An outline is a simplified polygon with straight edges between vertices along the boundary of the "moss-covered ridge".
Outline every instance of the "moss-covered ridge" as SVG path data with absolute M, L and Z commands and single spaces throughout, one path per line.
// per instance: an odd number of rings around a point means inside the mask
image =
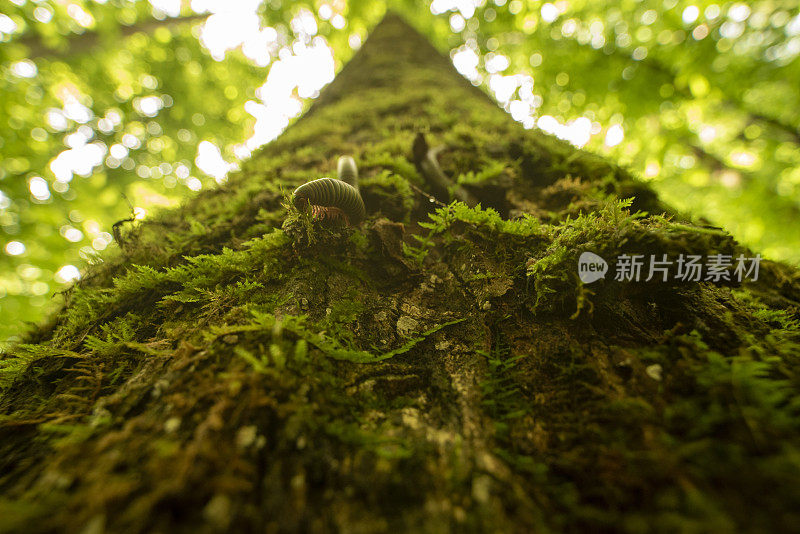
M 576 259 L 584 249 L 614 257 L 618 252 L 736 254 L 742 249 L 723 232 L 676 221 L 649 191 L 616 166 L 541 134 L 523 129 L 456 73 L 423 39 L 395 17 L 388 17 L 305 117 L 253 158 L 227 185 L 124 231 L 120 247 L 69 293 L 64 310 L 0 359 L 0 531 L 386 531 L 667 531 L 786 530 L 800 521 L 798 479 L 800 317 L 798 273 L 765 261 L 759 281 L 735 287 L 702 283 L 619 283 L 610 279 L 586 287 L 577 280 Z M 369 219 L 358 229 L 322 226 L 283 206 L 285 192 L 312 178 L 331 174 L 341 153 L 357 157 Z M 417 132 L 447 147 L 440 159 L 444 172 L 482 201 L 482 207 L 431 204 L 409 153 Z

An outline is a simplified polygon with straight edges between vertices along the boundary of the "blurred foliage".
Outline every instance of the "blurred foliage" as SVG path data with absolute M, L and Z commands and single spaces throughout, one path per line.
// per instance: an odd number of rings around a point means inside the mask
M 0 338 L 14 335 L 24 321 L 35 321 L 60 300 L 52 295 L 68 286 L 85 264 L 100 260 L 97 254 L 112 243 L 114 222 L 176 203 L 194 191 L 224 182 L 226 173 L 259 146 L 273 138 L 306 107 L 360 44 L 388 7 L 404 14 L 442 50 L 449 50 L 459 71 L 488 92 L 527 128 L 536 126 L 626 164 L 656 187 L 667 202 L 730 230 L 737 238 L 771 258 L 800 263 L 800 61 L 800 15 L 794 1 L 766 0 L 749 3 L 664 0 L 625 0 L 612 4 L 582 0 L 461 0 L 313 1 L 260 0 L 0 0 L 0 282 Z

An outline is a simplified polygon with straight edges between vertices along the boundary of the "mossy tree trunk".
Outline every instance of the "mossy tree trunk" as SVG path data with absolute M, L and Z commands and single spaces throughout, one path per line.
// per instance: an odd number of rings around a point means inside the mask
M 601 281 L 585 287 L 577 279 L 576 258 L 586 249 L 610 259 L 620 254 L 746 254 L 725 232 L 669 219 L 653 193 L 616 166 L 516 123 L 479 91 L 458 76 L 445 58 L 398 18 L 389 15 L 302 120 L 255 156 L 224 186 L 123 232 L 119 252 L 91 270 L 69 296 L 64 310 L 0 360 L 0 530 L 33 532 L 378 531 L 668 531 L 781 530 L 800 523 L 798 274 L 785 266 L 764 262 L 755 283 Z M 334 172 L 337 156 L 351 153 L 359 164 L 368 220 L 358 228 L 332 227 L 286 211 L 281 191 Z M 483 208 L 456 203 L 440 208 L 425 192 L 431 188 L 412 162 L 411 146 L 420 131 L 432 145 L 445 145 L 439 157 L 444 174 L 459 181 L 450 194 L 480 200 Z M 617 198 L 636 197 L 630 210 Z

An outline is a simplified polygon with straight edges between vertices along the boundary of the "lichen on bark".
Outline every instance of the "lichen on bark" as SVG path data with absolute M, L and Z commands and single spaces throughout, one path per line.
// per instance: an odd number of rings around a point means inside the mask
M 389 15 L 303 118 L 246 163 L 225 185 L 125 230 L 117 251 L 95 266 L 67 296 L 64 309 L 0 358 L 0 531 L 50 532 L 299 531 L 665 531 L 786 530 L 800 521 L 797 450 L 800 433 L 800 285 L 796 269 L 765 261 L 758 281 L 745 284 L 578 282 L 575 269 L 579 253 L 749 254 L 723 231 L 697 226 L 662 205 L 651 191 L 618 166 L 514 122 L 483 93 L 458 76 L 444 57 L 397 17 Z M 356 157 L 369 220 L 358 228 L 320 225 L 287 208 L 285 194 L 301 183 L 333 173 L 342 153 Z M 417 133 L 447 148 L 439 155 L 443 172 L 481 202 L 482 206 L 432 203 L 410 152 Z

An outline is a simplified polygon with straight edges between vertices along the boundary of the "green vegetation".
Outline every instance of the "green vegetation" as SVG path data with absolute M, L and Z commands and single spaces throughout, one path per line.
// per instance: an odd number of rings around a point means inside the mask
M 157 209 L 176 205 L 200 189 L 215 188 L 260 145 L 272 139 L 305 108 L 358 47 L 388 7 L 411 19 L 440 50 L 448 52 L 461 73 L 496 99 L 517 121 L 549 131 L 631 168 L 672 205 L 727 229 L 740 241 L 771 259 L 798 263 L 800 243 L 797 212 L 800 195 L 800 104 L 795 80 L 800 79 L 800 18 L 792 1 L 631 1 L 612 6 L 589 2 L 535 2 L 500 0 L 460 3 L 437 0 L 245 2 L 232 11 L 198 3 L 134 0 L 85 1 L 12 0 L 0 18 L 0 336 L 17 340 L 23 321 L 37 321 L 60 305 L 62 291 L 113 242 L 115 222 L 132 217 L 151 218 Z M 456 180 L 464 186 L 502 175 L 505 163 L 493 161 L 490 154 L 472 154 L 472 162 Z M 389 144 L 383 152 L 370 153 L 366 163 L 398 176 L 416 177 L 416 169 Z M 459 145 L 464 135 L 488 142 L 487 133 L 475 133 L 455 117 L 433 133 L 450 146 Z M 342 112 L 347 117 L 377 105 L 371 95 Z M 319 132 L 319 142 L 344 131 L 343 126 L 332 123 Z M 402 182 L 395 180 L 376 195 L 391 195 Z M 314 147 L 308 146 L 294 156 L 316 158 Z M 202 233 L 208 221 L 197 220 L 196 231 Z M 381 126 L 388 132 L 400 125 Z
M 800 462 L 800 274 L 793 267 L 764 259 L 757 281 L 623 283 L 610 277 L 586 286 L 577 279 L 576 258 L 587 249 L 603 254 L 752 254 L 730 234 L 671 209 L 627 170 L 537 130 L 525 129 L 450 68 L 450 63 L 398 17 L 389 16 L 301 119 L 247 160 L 220 187 L 208 188 L 181 204 L 117 226 L 119 238 L 64 296 L 65 305 L 0 356 L 0 532 L 309 531 L 517 532 L 788 531 L 800 522 Z M 368 219 L 358 228 L 314 220 L 286 205 L 286 193 L 312 177 L 331 175 L 341 154 L 352 154 L 358 163 Z M 411 161 L 410 148 L 421 130 L 433 146 L 444 145 L 439 161 L 455 192 L 466 191 L 481 204 L 430 202 L 425 179 Z

